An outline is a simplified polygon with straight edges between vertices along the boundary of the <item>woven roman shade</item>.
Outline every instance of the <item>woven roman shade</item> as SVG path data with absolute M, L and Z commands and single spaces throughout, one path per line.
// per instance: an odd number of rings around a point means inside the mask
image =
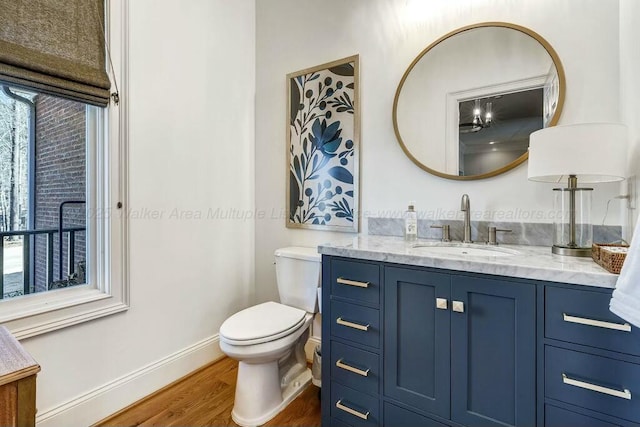
M 0 0 L 0 81 L 9 84 L 104 107 L 108 105 L 110 93 L 110 83 L 105 66 L 104 20 L 104 0 Z

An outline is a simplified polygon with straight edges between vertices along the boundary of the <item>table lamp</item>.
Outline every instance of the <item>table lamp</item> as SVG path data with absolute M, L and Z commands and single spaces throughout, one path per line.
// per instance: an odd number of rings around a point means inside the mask
M 568 182 L 567 188 L 554 188 L 554 243 L 552 249 L 553 254 L 573 256 L 591 256 L 592 235 L 591 210 L 591 200 L 592 188 L 580 188 L 578 184 L 620 181 L 625 179 L 627 150 L 627 127 L 621 124 L 607 123 L 588 123 L 550 127 L 533 132 L 530 136 L 528 168 L 528 180 L 552 183 Z

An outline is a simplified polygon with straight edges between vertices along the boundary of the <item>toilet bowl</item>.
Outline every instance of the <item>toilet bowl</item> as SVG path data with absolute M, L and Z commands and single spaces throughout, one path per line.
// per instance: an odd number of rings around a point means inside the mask
M 309 336 L 309 331 L 317 305 L 316 291 L 320 277 L 320 257 L 313 248 L 292 247 L 276 250 L 276 269 L 279 293 L 282 303 L 268 302 L 252 306 L 229 317 L 220 327 L 220 348 L 228 356 L 239 361 L 238 374 L 232 419 L 241 426 L 256 426 L 266 423 L 282 410 L 311 383 L 311 373 L 308 368 L 304 348 Z

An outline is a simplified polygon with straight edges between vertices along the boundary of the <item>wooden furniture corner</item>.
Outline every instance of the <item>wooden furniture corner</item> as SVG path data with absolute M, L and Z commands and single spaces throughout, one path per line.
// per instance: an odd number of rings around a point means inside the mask
M 0 326 L 0 426 L 15 427 L 35 427 L 36 374 L 40 371 L 40 366 L 25 350 L 21 345 L 9 332 L 5 327 Z

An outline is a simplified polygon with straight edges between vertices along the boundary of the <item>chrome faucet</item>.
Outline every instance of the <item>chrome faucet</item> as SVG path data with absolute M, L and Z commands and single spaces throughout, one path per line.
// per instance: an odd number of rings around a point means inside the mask
M 461 209 L 464 213 L 464 236 L 462 242 L 465 243 L 472 243 L 471 236 L 471 232 L 470 209 L 470 203 L 468 194 L 463 194 L 461 201 Z

